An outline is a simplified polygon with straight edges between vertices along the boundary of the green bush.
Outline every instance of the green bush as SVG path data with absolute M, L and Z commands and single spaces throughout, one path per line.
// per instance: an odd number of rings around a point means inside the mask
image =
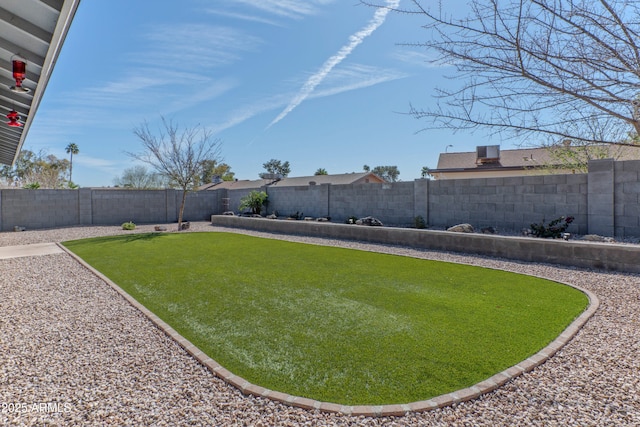
M 426 222 L 424 218 L 421 216 L 419 215 L 414 218 L 414 224 L 415 228 L 419 229 L 423 229 L 426 228 Z
M 260 214 L 263 205 L 266 205 L 268 198 L 267 192 L 254 190 L 246 196 L 242 198 L 239 208 L 242 211 L 246 209 L 251 209 L 252 214 Z
M 125 230 L 134 230 L 136 226 L 132 221 L 130 221 L 122 224 L 122 229 Z
M 558 218 L 549 222 L 549 224 L 545 224 L 544 218 L 541 223 L 537 224 L 535 223 L 530 226 L 533 234 L 535 237 L 548 238 L 558 238 L 562 237 L 562 233 L 564 233 L 575 218 L 571 216 L 566 217 L 562 216 Z

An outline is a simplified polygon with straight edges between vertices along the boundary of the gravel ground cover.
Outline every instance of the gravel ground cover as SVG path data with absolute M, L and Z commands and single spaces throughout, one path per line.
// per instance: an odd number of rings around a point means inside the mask
M 600 308 L 571 342 L 543 365 L 515 379 L 501 388 L 476 400 L 429 412 L 389 418 L 368 418 L 303 410 L 272 402 L 266 399 L 246 396 L 217 378 L 198 363 L 107 285 L 65 253 L 0 260 L 0 425 L 194 425 L 227 426 L 356 426 L 629 426 L 640 425 L 640 275 L 607 273 L 418 250 L 399 247 L 252 232 L 245 233 L 319 244 L 333 245 L 499 268 L 571 283 L 594 292 L 600 298 Z M 117 227 L 81 227 L 0 234 L 0 246 L 62 241 L 94 236 L 122 234 L 123 230 Z M 191 231 L 227 231 L 204 222 L 192 223 Z M 135 232 L 153 231 L 153 226 L 141 226 Z

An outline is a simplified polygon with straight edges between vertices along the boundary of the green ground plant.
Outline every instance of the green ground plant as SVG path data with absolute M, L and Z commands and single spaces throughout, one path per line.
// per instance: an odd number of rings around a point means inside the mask
M 67 242 L 66 246 L 116 283 L 225 368 L 255 384 L 294 395 L 349 405 L 403 403 L 426 399 L 475 384 L 531 356 L 557 337 L 587 306 L 587 296 L 572 288 L 548 280 L 496 270 L 342 248 L 318 246 L 225 233 L 159 234 L 155 233 L 107 237 Z
M 574 220 L 574 217 L 570 216 L 566 217 L 562 216 L 555 219 L 546 224 L 544 218 L 541 223 L 534 223 L 530 225 L 532 232 L 535 237 L 546 238 L 560 238 Z
M 132 221 L 129 221 L 122 224 L 122 229 L 125 230 L 134 230 L 136 226 Z

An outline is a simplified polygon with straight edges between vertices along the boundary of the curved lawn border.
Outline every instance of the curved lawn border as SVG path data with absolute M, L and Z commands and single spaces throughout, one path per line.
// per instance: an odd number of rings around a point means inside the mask
M 317 410 L 355 416 L 379 417 L 384 416 L 403 416 L 413 412 L 423 412 L 475 399 L 482 395 L 493 391 L 515 378 L 543 364 L 567 344 L 596 312 L 599 306 L 599 300 L 596 295 L 585 289 L 568 283 L 558 282 L 583 292 L 589 298 L 589 305 L 556 339 L 537 353 L 521 362 L 470 387 L 421 401 L 403 404 L 381 405 L 365 405 L 349 406 L 294 396 L 255 385 L 236 375 L 226 369 L 204 353 L 157 316 L 141 304 L 116 284 L 58 242 L 57 244 L 61 249 L 120 294 L 125 300 L 141 312 L 164 333 L 175 341 L 197 360 L 215 375 L 246 394 L 265 398 L 291 406 L 311 410 Z

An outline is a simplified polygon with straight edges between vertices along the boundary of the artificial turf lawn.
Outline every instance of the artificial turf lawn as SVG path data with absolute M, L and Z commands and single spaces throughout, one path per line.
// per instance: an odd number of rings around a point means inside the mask
M 588 298 L 577 290 L 548 280 L 490 269 L 340 248 L 310 245 L 229 233 L 139 234 L 65 242 L 65 246 L 96 268 L 228 370 L 259 386 L 299 396 L 349 405 L 406 403 L 425 399 L 473 385 L 531 356 L 557 337 L 588 305 Z

